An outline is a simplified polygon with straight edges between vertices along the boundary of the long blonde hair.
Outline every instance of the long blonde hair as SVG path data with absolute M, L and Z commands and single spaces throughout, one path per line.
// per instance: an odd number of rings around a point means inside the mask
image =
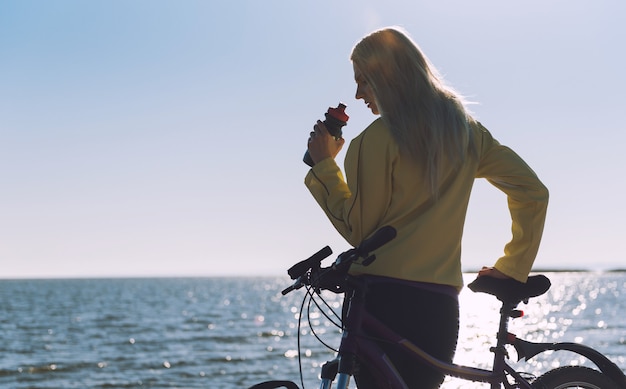
M 469 122 L 473 120 L 466 110 L 463 98 L 446 85 L 417 45 L 408 35 L 397 28 L 393 27 L 376 31 L 362 39 L 354 48 L 350 57 L 372 89 L 381 117 L 387 124 L 402 153 L 406 154 L 423 166 L 427 186 L 436 197 L 441 179 L 443 162 L 448 159 L 456 168 L 464 162 L 468 152 L 475 153 L 475 146 Z

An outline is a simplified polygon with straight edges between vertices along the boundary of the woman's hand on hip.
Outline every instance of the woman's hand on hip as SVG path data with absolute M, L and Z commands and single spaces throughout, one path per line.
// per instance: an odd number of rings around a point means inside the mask
M 477 273 L 479 277 L 484 276 L 488 276 L 499 279 L 507 279 L 511 278 L 495 268 L 496 267 L 487 267 L 483 266 L 481 270 Z

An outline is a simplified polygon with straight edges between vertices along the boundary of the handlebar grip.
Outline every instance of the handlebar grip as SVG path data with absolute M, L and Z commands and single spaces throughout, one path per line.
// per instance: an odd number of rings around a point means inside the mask
M 309 258 L 298 263 L 294 265 L 288 270 L 288 275 L 292 278 L 290 279 L 295 279 L 303 275 L 307 271 L 311 268 L 318 265 L 324 259 L 332 254 L 332 250 L 328 245 L 313 255 Z
M 293 291 L 301 288 L 302 286 L 302 284 L 299 279 L 297 282 L 290 286 L 284 289 L 281 293 L 283 296 Z
M 363 241 L 359 246 L 357 250 L 361 256 L 367 256 L 370 252 L 374 251 L 395 238 L 396 236 L 396 229 L 391 226 L 384 226 L 378 230 L 369 238 Z

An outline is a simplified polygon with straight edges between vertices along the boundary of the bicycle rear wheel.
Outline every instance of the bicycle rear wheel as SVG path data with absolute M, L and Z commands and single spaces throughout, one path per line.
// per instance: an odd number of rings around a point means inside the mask
M 536 389 L 620 389 L 616 383 L 600 372 L 590 368 L 579 366 L 566 366 L 549 371 L 535 380 L 531 386 Z

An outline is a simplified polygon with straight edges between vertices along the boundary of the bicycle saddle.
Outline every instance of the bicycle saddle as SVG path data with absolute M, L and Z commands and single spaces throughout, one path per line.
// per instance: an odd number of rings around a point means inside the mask
M 527 282 L 523 283 L 513 279 L 499 279 L 487 276 L 478 277 L 467 286 L 473 291 L 486 293 L 494 296 L 499 300 L 503 302 L 517 304 L 522 301 L 527 302 L 530 297 L 536 297 L 542 295 L 550 288 L 551 284 L 550 280 L 545 275 L 537 275 L 533 276 L 529 276 Z

